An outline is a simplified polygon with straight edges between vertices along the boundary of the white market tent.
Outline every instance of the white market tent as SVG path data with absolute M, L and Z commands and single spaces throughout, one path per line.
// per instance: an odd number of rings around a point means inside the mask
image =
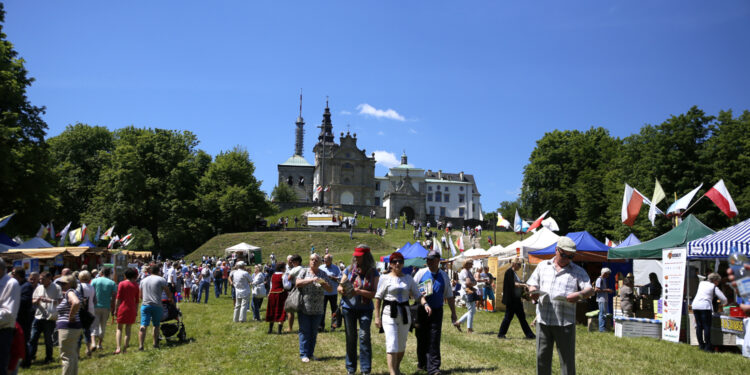
M 225 249 L 225 253 L 227 254 L 236 253 L 234 252 L 247 253 L 259 251 L 262 249 L 260 247 L 254 246 L 243 242 L 238 244 L 231 247 Z
M 516 249 L 520 248 L 522 257 L 528 259 L 528 252 L 546 248 L 555 243 L 559 240 L 559 236 L 547 228 L 543 227 L 535 232 L 533 235 L 521 241 L 517 241 L 505 247 L 497 246 L 492 247 L 488 251 L 491 256 L 496 256 L 500 258 L 516 256 Z

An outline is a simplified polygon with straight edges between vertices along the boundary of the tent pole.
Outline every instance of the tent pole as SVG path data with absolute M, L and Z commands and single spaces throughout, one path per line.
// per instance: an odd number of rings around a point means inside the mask
M 687 321 L 686 334 L 686 342 L 689 347 L 691 342 L 690 335 L 690 330 L 691 328 L 689 316 L 690 304 L 690 293 L 689 270 L 690 268 L 689 261 L 686 253 L 686 263 L 685 278 L 684 282 L 686 283 L 686 298 L 685 309 Z

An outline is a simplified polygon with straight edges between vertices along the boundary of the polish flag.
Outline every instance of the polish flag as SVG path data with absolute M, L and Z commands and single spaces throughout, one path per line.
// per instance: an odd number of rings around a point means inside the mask
M 464 247 L 463 236 L 459 236 L 456 242 L 456 247 L 458 248 L 459 252 L 463 252 L 464 251 Z
M 709 197 L 721 210 L 724 213 L 730 218 L 734 218 L 738 214 L 738 210 L 733 201 L 730 194 L 727 189 L 724 183 L 723 179 L 722 179 L 704 194 Z
M 539 217 L 534 221 L 528 229 L 527 232 L 529 232 L 535 229 L 540 226 L 543 220 L 548 213 L 550 211 L 546 211 Z
M 644 197 L 638 191 L 627 184 L 625 184 L 621 215 L 622 223 L 631 227 L 633 225 L 644 201 Z
M 610 247 L 614 247 L 615 245 L 615 243 L 611 240 L 606 237 L 605 238 L 605 242 L 604 242 L 606 246 Z

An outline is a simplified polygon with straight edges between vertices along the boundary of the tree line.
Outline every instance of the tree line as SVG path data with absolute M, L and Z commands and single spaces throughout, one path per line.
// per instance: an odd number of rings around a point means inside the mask
M 273 214 L 275 208 L 260 189 L 261 182 L 254 177 L 255 168 L 247 151 L 239 146 L 219 154 L 214 158 L 197 147 L 200 141 L 189 131 L 128 127 L 111 131 L 105 127 L 79 123 L 67 126 L 61 134 L 47 139 L 47 125 L 42 118 L 45 108 L 30 104 L 26 91 L 33 81 L 20 58 L 2 30 L 5 12 L 0 2 L 0 137 L 0 216 L 17 212 L 3 232 L 29 237 L 33 235 L 41 223 L 53 222 L 58 231 L 70 220 L 73 228 L 84 222 L 92 233 L 99 225 L 105 229 L 115 224 L 115 232 L 121 235 L 132 232 L 135 236 L 131 248 L 154 250 L 167 254 L 190 251 L 217 233 L 252 230 L 257 225 L 257 218 Z
M 521 193 L 517 200 L 502 202 L 497 210 L 511 222 L 516 208 L 524 218 L 534 219 L 548 209 L 560 227 L 560 233 L 586 230 L 596 237 L 622 240 L 632 232 L 642 239 L 651 239 L 672 228 L 671 221 L 659 215 L 653 227 L 647 217 L 648 207 L 644 202 L 641 212 L 632 228 L 622 224 L 620 215 L 625 182 L 638 190 L 650 200 L 657 178 L 668 197 L 657 206 L 663 211 L 674 201 L 702 183 L 703 187 L 695 197 L 693 203 L 722 178 L 739 211 L 739 216 L 730 220 L 707 198 L 701 199 L 690 212 L 712 229 L 718 230 L 737 223 L 750 214 L 750 189 L 747 185 L 750 180 L 750 113 L 746 110 L 736 117 L 731 110 L 720 111 L 718 116 L 709 115 L 697 107 L 692 107 L 684 114 L 674 115 L 657 125 L 646 124 L 636 133 L 624 138 L 612 137 L 607 129 L 595 126 L 586 131 L 573 130 L 548 132 L 537 142 L 524 169 Z

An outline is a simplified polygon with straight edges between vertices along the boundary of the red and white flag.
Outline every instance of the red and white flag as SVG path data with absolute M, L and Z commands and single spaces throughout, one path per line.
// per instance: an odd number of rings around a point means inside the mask
M 621 217 L 623 224 L 630 226 L 633 225 L 642 206 L 644 199 L 643 195 L 638 192 L 638 191 L 625 183 L 625 187 L 623 199 Z
M 539 217 L 535 220 L 527 230 L 527 232 L 529 232 L 535 229 L 541 225 L 544 218 L 545 218 L 549 211 L 546 211 Z
M 132 233 L 130 233 L 123 237 L 124 238 L 119 239 L 119 242 L 124 243 L 129 240 L 133 237 Z
M 456 242 L 456 247 L 458 248 L 459 252 L 463 252 L 464 251 L 464 247 L 463 236 L 459 236 Z
M 606 246 L 611 247 L 613 247 L 617 245 L 611 240 L 606 237 L 605 238 L 605 242 L 604 242 Z
M 318 185 L 316 188 L 316 192 L 321 192 L 323 188 L 321 187 L 323 186 Z
M 325 193 L 326 192 L 330 190 L 330 186 L 326 186 L 324 189 Z
M 729 193 L 724 183 L 723 178 L 712 187 L 704 194 L 713 201 L 721 210 L 724 213 L 730 218 L 734 218 L 738 214 L 738 210 Z

